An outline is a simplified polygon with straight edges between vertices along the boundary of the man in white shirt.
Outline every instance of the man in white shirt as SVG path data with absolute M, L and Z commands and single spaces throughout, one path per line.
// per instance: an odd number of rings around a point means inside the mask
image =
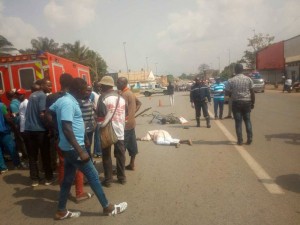
M 97 122 L 100 123 L 101 127 L 105 127 L 112 118 L 112 125 L 118 139 L 117 143 L 114 146 L 114 155 L 116 159 L 117 175 L 118 181 L 121 185 L 126 183 L 125 168 L 125 155 L 124 136 L 125 120 L 125 116 L 126 106 L 125 101 L 117 92 L 113 90 L 114 84 L 113 78 L 109 76 L 104 76 L 99 83 L 101 86 L 101 95 L 98 101 L 96 113 L 97 117 Z M 109 148 L 102 149 L 102 159 L 105 179 L 101 184 L 106 187 L 110 187 L 112 182 L 112 174 L 113 176 L 111 153 L 111 146 L 107 147 Z

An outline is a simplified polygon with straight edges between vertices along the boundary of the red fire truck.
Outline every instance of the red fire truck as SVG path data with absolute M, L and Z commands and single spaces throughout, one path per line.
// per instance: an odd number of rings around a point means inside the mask
M 60 90 L 60 86 L 59 79 L 62 73 L 68 73 L 75 77 L 83 78 L 90 86 L 91 82 L 89 67 L 79 64 L 69 60 L 47 52 L 40 54 L 31 54 L 11 56 L 0 56 L 0 95 L 2 95 L 2 102 L 7 103 L 6 96 L 2 94 L 9 90 L 22 88 L 27 91 L 27 98 L 30 94 L 31 86 L 36 80 L 46 78 L 50 79 L 52 83 L 52 92 L 56 92 Z

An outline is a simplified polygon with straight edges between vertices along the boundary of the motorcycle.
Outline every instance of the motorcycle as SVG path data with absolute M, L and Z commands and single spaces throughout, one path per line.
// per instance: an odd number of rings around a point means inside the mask
M 289 93 L 291 93 L 292 89 L 292 85 L 284 85 L 284 89 L 283 92 L 286 91 Z

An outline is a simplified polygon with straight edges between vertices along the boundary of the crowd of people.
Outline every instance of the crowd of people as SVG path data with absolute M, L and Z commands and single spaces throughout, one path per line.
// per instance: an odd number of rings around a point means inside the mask
M 195 108 L 197 127 L 200 127 L 201 108 L 206 122 L 207 129 L 211 127 L 207 104 L 211 102 L 211 93 L 213 94 L 214 108 L 214 115 L 216 120 L 220 119 L 221 120 L 223 119 L 223 115 L 224 101 L 225 94 L 229 95 L 229 106 L 228 115 L 224 118 L 232 118 L 231 113 L 233 113 L 233 117 L 235 121 L 235 126 L 237 138 L 237 145 L 243 145 L 242 122 L 244 121 L 246 129 L 247 137 L 246 145 L 250 145 L 253 141 L 252 126 L 250 116 L 251 111 L 254 107 L 255 102 L 255 98 L 253 80 L 249 77 L 243 74 L 243 64 L 235 64 L 235 75 L 229 79 L 226 85 L 220 82 L 219 78 L 216 79 L 216 83 L 211 86 L 210 88 L 206 85 L 204 80 L 200 80 L 200 78 L 195 78 L 195 84 L 191 87 L 190 96 L 190 100 L 192 108 Z
M 6 97 L 10 102 L 8 107 L 0 101 L 0 170 L 2 175 L 8 171 L 4 158 L 4 153 L 9 154 L 15 169 L 28 168 L 32 188 L 41 184 L 50 185 L 55 181 L 54 171 L 57 171 L 60 190 L 58 205 L 54 218 L 58 220 L 80 217 L 80 212 L 70 212 L 66 206 L 72 185 L 75 180 L 75 193 L 77 202 L 89 199 L 95 195 L 103 209 L 103 215 L 114 215 L 125 211 L 128 203 L 124 202 L 114 205 L 109 202 L 102 187 L 111 187 L 114 174 L 117 178 L 117 182 L 123 185 L 127 182 L 125 170 L 132 170 L 136 168 L 135 162 L 138 151 L 137 140 L 152 140 L 159 144 L 173 145 L 178 147 L 180 143 L 192 145 L 191 140 L 181 140 L 172 138 L 169 134 L 162 130 L 149 131 L 144 138 L 137 138 L 135 132 L 135 113 L 141 108 L 141 103 L 131 91 L 128 85 L 128 80 L 124 77 L 118 78 L 116 85 L 118 91 L 114 90 L 115 83 L 112 77 L 104 76 L 100 81 L 95 83 L 93 88 L 80 78 L 74 78 L 69 74 L 64 73 L 60 77 L 61 91 L 52 94 L 52 82 L 47 79 L 38 80 L 32 86 L 31 93 L 28 99 L 25 98 L 27 90 L 19 89 L 6 92 Z M 201 109 L 206 122 L 206 128 L 211 127 L 207 104 L 211 103 L 211 91 L 213 95 L 215 119 L 223 119 L 224 96 L 226 91 L 231 99 L 238 145 L 243 145 L 242 121 L 246 122 L 247 144 L 251 144 L 253 139 L 250 112 L 254 108 L 255 98 L 253 87 L 253 80 L 242 74 L 243 66 L 239 63 L 235 67 L 235 76 L 228 80 L 226 86 L 217 79 L 215 84 L 209 88 L 202 79 L 196 78 L 190 92 L 190 100 L 192 108 L 195 108 L 197 127 L 200 127 Z M 100 181 L 98 172 L 94 165 L 93 157 L 101 157 L 104 171 L 104 180 Z M 168 87 L 171 106 L 174 105 L 174 86 L 170 83 Z M 84 192 L 84 176 L 91 187 L 93 193 Z M 116 160 L 116 170 L 113 169 L 112 160 L 112 145 L 114 145 L 113 153 Z M 126 149 L 131 158 L 127 166 L 125 154 Z M 108 126 L 112 127 L 112 133 L 104 133 Z M 45 174 L 41 178 L 41 171 Z M 100 138 L 104 135 L 109 138 Z
M 102 207 L 104 215 L 113 215 L 123 212 L 127 207 L 127 202 L 112 205 L 105 196 L 102 186 L 111 187 L 114 173 L 115 173 L 120 184 L 126 184 L 126 177 L 125 170 L 136 170 L 135 160 L 138 153 L 135 131 L 135 113 L 139 110 L 141 103 L 129 89 L 127 79 L 122 77 L 117 80 L 117 92 L 112 88 L 115 86 L 113 78 L 105 75 L 100 81 L 95 83 L 93 88 L 87 85 L 86 81 L 80 78 L 74 78 L 69 74 L 64 73 L 60 77 L 61 91 L 52 94 L 52 85 L 49 79 L 38 80 L 32 86 L 31 93 L 28 99 L 25 98 L 27 90 L 21 89 L 6 92 L 6 96 L 9 101 L 9 107 L 0 101 L 0 170 L 2 175 L 8 171 L 4 156 L 9 155 L 13 163 L 15 169 L 29 168 L 29 176 L 31 180 L 31 186 L 35 187 L 41 184 L 50 185 L 55 181 L 54 170 L 58 172 L 58 181 L 60 185 L 60 191 L 57 211 L 54 218 L 58 220 L 79 217 L 81 212 L 70 212 L 66 207 L 72 184 L 75 180 L 75 193 L 77 202 L 89 199 L 95 195 Z M 100 136 L 110 122 L 117 139 L 116 141 L 104 146 Z M 94 157 L 102 157 L 104 173 L 104 180 L 101 182 L 93 161 Z M 84 192 L 84 176 L 94 193 Z M 113 171 L 111 151 L 112 144 L 114 147 L 114 156 L 116 160 L 116 170 Z M 129 165 L 125 165 L 125 153 L 127 149 L 130 157 Z

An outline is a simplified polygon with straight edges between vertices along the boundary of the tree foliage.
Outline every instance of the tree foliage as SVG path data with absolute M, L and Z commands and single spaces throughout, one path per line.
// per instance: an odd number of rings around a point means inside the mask
M 50 39 L 46 37 L 38 37 L 37 39 L 33 39 L 31 40 L 32 50 L 35 52 L 47 52 L 55 54 L 59 54 L 60 50 L 59 45 L 60 44 L 56 42 L 52 39 Z
M 14 52 L 18 50 L 17 49 L 13 47 L 13 44 L 7 40 L 4 36 L 0 35 L 0 55 L 9 55 Z
M 50 53 L 55 54 L 73 61 L 84 65 L 89 67 L 92 80 L 98 80 L 107 73 L 107 65 L 103 58 L 102 58 L 100 54 L 95 51 L 90 49 L 86 46 L 81 44 L 79 40 L 73 43 L 64 43 L 61 45 L 53 40 L 46 37 L 39 37 L 36 39 L 32 39 L 31 42 L 32 48 L 25 49 L 19 51 L 23 54 L 26 54 L 40 52 L 44 52 L 46 51 Z
M 226 66 L 220 75 L 221 79 L 223 80 L 227 80 L 233 76 L 234 72 L 234 70 L 236 63 L 231 63 L 230 65 Z
M 205 64 L 201 64 L 198 68 L 199 74 L 203 74 L 206 70 L 210 69 L 209 65 L 208 65 L 204 63 Z
M 248 38 L 248 46 L 250 49 L 244 51 L 244 55 L 240 62 L 245 63 L 249 69 L 255 69 L 256 65 L 256 52 L 270 45 L 274 39 L 275 37 L 268 34 L 264 34 L 260 33 L 259 34 L 255 34 L 252 38 Z

